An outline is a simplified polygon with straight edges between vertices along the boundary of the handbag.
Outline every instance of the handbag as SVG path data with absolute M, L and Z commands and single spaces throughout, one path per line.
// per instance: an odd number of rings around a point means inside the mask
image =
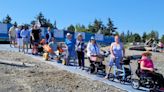
M 91 55 L 90 60 L 96 62 L 100 62 L 104 61 L 104 58 L 103 57 L 99 55 L 100 56 L 92 56 Z

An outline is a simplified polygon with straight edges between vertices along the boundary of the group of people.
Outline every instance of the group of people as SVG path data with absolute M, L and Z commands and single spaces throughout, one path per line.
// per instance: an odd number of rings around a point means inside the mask
M 87 52 L 86 55 L 88 58 L 90 62 L 94 62 L 95 57 L 97 57 L 101 58 L 101 50 L 99 46 L 96 41 L 95 37 L 93 35 L 90 40 L 86 45 L 83 38 L 83 35 L 79 33 L 77 36 L 77 39 L 74 39 L 72 35 L 73 34 L 68 33 L 66 34 L 65 45 L 67 46 L 68 56 L 66 60 L 66 65 L 70 65 L 70 60 L 73 59 L 75 60 L 76 59 L 78 60 L 79 68 L 81 68 L 83 71 L 85 67 L 85 61 L 84 56 L 85 58 L 85 52 Z M 26 51 L 28 52 L 28 45 L 29 43 L 33 45 L 32 54 L 37 54 L 37 47 L 40 41 L 41 37 L 41 33 L 40 29 L 36 26 L 31 27 L 31 29 L 27 28 L 29 27 L 21 26 L 17 26 L 19 27 L 14 26 L 10 28 L 9 33 L 10 41 L 12 41 L 14 42 L 14 46 L 16 46 L 15 43 L 16 38 L 19 50 L 20 52 L 20 44 L 23 43 L 23 47 L 22 51 L 25 52 L 25 44 L 27 49 Z M 109 74 L 114 63 L 118 67 L 116 68 L 121 68 L 120 62 L 122 61 L 124 56 L 125 56 L 125 51 L 123 43 L 120 40 L 119 36 L 117 34 L 115 37 L 115 42 L 112 43 L 109 49 L 111 54 L 110 57 L 110 61 L 108 65 L 109 68 L 108 69 L 105 78 L 108 78 L 108 74 Z M 156 71 L 153 70 L 155 70 L 154 65 L 151 59 L 151 54 L 147 52 L 143 54 L 142 53 L 142 58 L 140 62 L 141 70 L 144 74 L 146 69 L 146 71 L 148 71 L 147 75 L 153 77 L 153 79 L 159 81 L 160 83 L 164 83 L 164 80 L 162 75 L 154 72 Z M 44 38 L 44 44 L 48 44 L 51 49 L 52 49 L 52 53 L 50 53 L 51 56 L 55 56 L 55 51 L 58 50 L 58 45 L 51 31 L 51 28 L 47 28 L 48 31 Z M 163 86 L 164 86 L 164 85 L 160 85 Z
M 8 34 L 9 34 L 10 45 L 12 48 L 12 43 L 14 47 L 18 47 L 20 53 L 22 48 L 22 52 L 27 53 L 28 53 L 28 49 L 31 48 L 32 48 L 32 54 L 36 54 L 38 53 L 37 48 L 40 41 L 42 37 L 41 36 L 41 32 L 40 28 L 36 25 L 32 25 L 29 29 L 29 26 L 27 25 L 22 25 L 16 26 L 17 25 L 12 26 L 9 30 Z M 51 28 L 50 30 L 50 27 L 48 27 L 48 32 L 46 34 L 46 38 L 45 36 L 46 42 L 47 43 L 49 43 L 51 38 L 52 38 L 52 34 L 50 32 Z M 25 50 L 26 47 L 26 52 Z
M 26 53 L 29 53 L 28 52 L 28 44 L 30 40 L 29 41 L 30 37 L 30 33 L 31 33 L 28 27 L 29 26 L 25 26 L 21 25 L 17 27 L 15 24 L 14 26 L 9 29 L 9 34 L 10 46 L 12 47 L 11 43 L 12 44 L 13 44 L 15 48 L 16 46 L 16 42 L 19 49 L 19 53 L 21 48 L 22 46 L 22 52 Z M 25 51 L 25 45 L 27 49 L 26 48 L 26 52 Z
M 162 41 L 158 41 L 160 42 L 158 43 L 155 41 L 153 42 L 151 48 L 152 46 L 152 51 L 157 52 L 158 47 L 159 49 L 160 50 L 158 51 L 163 52 L 164 44 L 163 45 Z

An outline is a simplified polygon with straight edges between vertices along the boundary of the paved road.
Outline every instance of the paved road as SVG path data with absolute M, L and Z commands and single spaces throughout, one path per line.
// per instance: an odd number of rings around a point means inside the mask
M 83 70 L 81 70 L 77 68 L 72 66 L 68 67 L 61 64 L 59 64 L 55 62 L 48 62 L 43 60 L 42 57 L 38 56 L 34 56 L 29 54 L 26 54 L 32 57 L 41 61 L 41 62 L 45 62 L 45 63 L 53 65 L 54 67 L 58 67 L 59 69 L 66 70 L 72 73 L 75 73 L 80 75 L 91 79 L 94 80 L 100 81 L 105 83 L 109 85 L 112 85 L 118 88 L 120 88 L 129 92 L 144 92 L 148 90 L 146 89 L 141 88 L 143 89 L 141 90 L 136 90 L 131 87 L 131 85 L 126 84 L 128 85 L 123 85 L 119 83 L 115 82 L 112 82 L 99 77 L 95 75 L 92 75 L 87 72 Z M 11 48 L 9 47 L 11 46 L 7 45 L 0 44 L 0 50 L 12 51 L 13 52 L 17 52 L 19 51 L 15 48 Z

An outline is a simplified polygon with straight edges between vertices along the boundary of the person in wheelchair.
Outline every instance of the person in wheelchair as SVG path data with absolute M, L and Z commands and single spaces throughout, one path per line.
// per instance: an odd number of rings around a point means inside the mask
M 158 86 L 163 87 L 164 87 L 164 79 L 162 74 L 155 72 L 157 70 L 154 68 L 154 64 L 152 60 L 151 59 L 152 54 L 149 52 L 144 52 L 142 55 L 142 57 L 140 61 L 138 62 L 140 67 L 140 74 L 136 74 L 141 78 L 142 77 L 148 77 L 152 78 L 153 81 L 158 83 Z
M 51 40 L 52 41 L 48 44 L 52 51 L 49 53 L 51 59 L 56 59 L 57 57 L 56 53 L 57 49 L 57 45 L 58 46 L 56 42 L 54 37 L 52 37 Z
M 100 63 L 102 62 L 104 57 L 100 54 L 100 49 L 97 43 L 96 42 L 95 38 L 93 37 L 92 36 L 89 44 L 87 48 L 87 53 L 90 55 L 88 55 L 90 63 L 92 63 L 90 65 L 90 69 L 92 66 L 93 70 L 91 69 L 90 73 L 91 72 L 92 73 L 98 70 L 94 70 L 97 69 L 95 63 Z M 99 64 L 99 65 L 100 65 L 101 64 Z
M 93 62 L 97 60 L 94 58 L 101 56 L 100 51 L 100 49 L 96 42 L 95 38 L 93 37 L 91 37 L 91 41 L 90 45 L 88 49 L 89 51 L 87 52 L 90 52 L 90 56 L 89 57 L 91 62 Z

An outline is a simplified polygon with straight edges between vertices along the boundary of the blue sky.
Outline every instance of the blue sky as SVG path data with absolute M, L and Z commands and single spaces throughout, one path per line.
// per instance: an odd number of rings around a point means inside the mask
M 30 23 L 39 12 L 43 12 L 46 18 L 50 19 L 52 23 L 56 19 L 58 28 L 61 29 L 70 25 L 71 24 L 78 24 L 76 23 L 87 25 L 93 22 L 95 18 L 102 20 L 104 24 L 106 24 L 109 17 L 113 20 L 116 27 L 118 27 L 118 31 L 121 32 L 125 32 L 128 30 L 142 34 L 145 30 L 145 32 L 149 32 L 152 30 L 156 30 L 159 32 L 160 36 L 164 33 L 164 0 L 0 0 L 0 20 L 1 20 L 8 14 L 13 17 L 13 21 L 17 21 L 19 24 L 26 23 Z

